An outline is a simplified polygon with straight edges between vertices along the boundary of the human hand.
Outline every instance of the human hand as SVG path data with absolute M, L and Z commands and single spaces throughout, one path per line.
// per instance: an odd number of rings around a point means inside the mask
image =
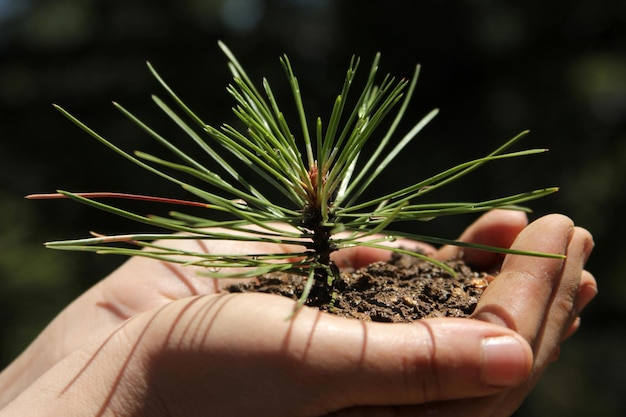
M 193 272 L 138 258 L 131 260 L 68 307 L 9 369 L 0 376 L 0 386 L 11 387 L 5 402 L 24 390 L 18 401 L 3 411 L 9 415 L 57 410 L 65 415 L 106 414 L 116 412 L 122 415 L 159 415 L 172 406 L 177 414 L 254 415 L 322 415 L 344 409 L 338 415 L 350 415 L 361 405 L 375 406 L 359 410 L 364 415 L 386 415 L 386 404 L 407 405 L 394 408 L 396 413 L 416 411 L 414 404 L 457 404 L 441 401 L 516 392 L 508 389 L 526 380 L 533 360 L 529 347 L 519 335 L 504 327 L 477 320 L 440 319 L 423 321 L 412 326 L 354 322 L 304 308 L 293 321 L 284 320 L 294 306 L 290 300 L 259 294 L 216 295 L 212 281 L 198 277 Z M 522 227 L 496 221 L 488 214 L 468 230 L 471 239 L 485 239 L 489 230 L 510 230 L 511 240 Z M 518 353 L 507 356 L 485 357 L 481 349 L 485 340 L 518 342 Z M 359 265 L 383 256 L 367 251 L 344 251 L 336 261 Z M 507 301 L 506 295 L 495 291 L 480 304 L 486 306 Z M 551 319 L 550 334 L 559 331 L 563 324 Z M 532 238 L 525 249 L 539 250 Z M 33 404 L 46 404 L 46 409 L 32 409 Z M 21 375 L 16 388 L 6 382 L 15 380 Z M 568 234 L 554 238 L 568 241 Z M 498 243 L 492 235 L 487 243 Z
M 598 292 L 594 277 L 583 268 L 593 248 L 593 240 L 588 231 L 574 226 L 570 220 L 562 216 L 553 215 L 538 220 L 533 228 L 520 236 L 513 245 L 521 249 L 560 253 L 567 255 L 566 261 L 541 259 L 537 258 L 525 259 L 519 256 L 510 256 L 505 260 L 500 273 L 479 304 L 473 316 L 477 319 L 504 325 L 515 330 L 525 338 L 533 348 L 534 358 L 533 372 L 528 380 L 516 389 L 476 402 L 475 410 L 480 409 L 483 415 L 508 415 L 515 410 L 537 382 L 542 373 L 550 363 L 558 358 L 561 343 L 575 332 L 580 324 L 580 313 Z M 451 410 L 451 415 L 460 415 Z
M 452 401 L 420 405 L 405 413 L 393 414 L 397 416 L 410 415 L 414 416 L 435 415 L 442 417 L 463 415 L 474 416 L 509 416 L 516 410 L 535 385 L 549 364 L 559 357 L 560 344 L 577 330 L 580 324 L 580 313 L 598 292 L 594 277 L 583 268 L 593 248 L 593 240 L 588 231 L 574 226 L 568 218 L 558 215 L 551 215 L 539 219 L 517 235 L 526 224 L 526 217 L 522 213 L 496 210 L 487 214 L 479 221 L 465 231 L 460 240 L 504 247 L 515 238 L 512 246 L 517 249 L 566 254 L 568 259 L 561 260 L 508 255 L 500 267 L 499 254 L 450 246 L 442 248 L 437 255 L 442 259 L 458 256 L 461 251 L 466 261 L 486 270 L 498 264 L 500 272 L 482 296 L 472 318 L 500 325 L 514 330 L 524 337 L 532 347 L 534 360 L 530 377 L 519 386 L 504 390 L 494 395 L 462 401 Z

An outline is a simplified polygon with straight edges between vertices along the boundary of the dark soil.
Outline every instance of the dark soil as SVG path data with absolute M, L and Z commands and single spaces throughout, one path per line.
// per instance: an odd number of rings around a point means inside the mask
M 306 305 L 318 308 L 340 316 L 380 322 L 408 322 L 429 317 L 467 317 L 473 312 L 480 297 L 493 277 L 485 273 L 475 272 L 461 260 L 452 260 L 446 263 L 458 273 L 456 277 L 431 263 L 409 256 L 394 254 L 388 262 L 378 262 L 353 272 L 343 272 L 333 283 L 333 301 L 327 290 L 314 287 Z M 259 292 L 277 294 L 296 299 L 301 295 L 305 278 L 297 275 L 273 274 L 260 277 L 257 281 L 235 284 L 227 289 L 231 292 Z

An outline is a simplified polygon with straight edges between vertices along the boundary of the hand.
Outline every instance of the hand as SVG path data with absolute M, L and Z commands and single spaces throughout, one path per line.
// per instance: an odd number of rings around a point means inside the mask
M 291 321 L 284 320 L 293 308 L 292 300 L 263 294 L 217 294 L 214 281 L 196 276 L 195 271 L 140 258 L 133 258 L 70 305 L 0 377 L 0 407 L 17 398 L 1 415 L 195 415 L 329 415 L 387 415 L 391 404 L 395 415 L 412 415 L 436 407 L 455 416 L 458 405 L 470 403 L 476 415 L 484 415 L 497 401 L 521 401 L 551 359 L 561 340 L 575 328 L 573 318 L 596 293 L 592 276 L 581 269 L 591 249 L 591 236 L 561 216 L 550 216 L 532 224 L 519 235 L 516 247 L 520 249 L 568 252 L 567 262 L 539 258 L 507 257 L 500 275 L 484 295 L 475 315 L 481 320 L 441 319 L 394 325 L 347 320 L 305 308 Z M 508 246 L 526 223 L 517 213 L 492 212 L 484 216 L 464 233 L 463 239 Z M 337 252 L 336 262 L 358 265 L 389 256 L 379 251 L 349 250 Z M 493 266 L 498 262 L 493 256 L 467 250 L 464 257 Z M 516 300 L 514 294 L 539 295 L 532 306 Z M 221 252 L 226 244 L 241 251 L 249 251 L 233 242 L 219 242 Z M 453 248 L 443 248 L 437 256 L 453 254 Z
M 564 261 L 520 256 L 507 256 L 497 277 L 484 293 L 474 313 L 473 318 L 516 330 L 532 346 L 534 361 L 531 376 L 521 385 L 490 396 L 463 401 L 451 401 L 435 404 L 424 404 L 404 413 L 393 414 L 397 416 L 411 415 L 415 416 L 436 415 L 440 417 L 465 415 L 472 416 L 509 416 L 516 410 L 535 385 L 549 364 L 558 358 L 561 343 L 575 332 L 580 324 L 579 314 L 598 292 L 594 277 L 583 268 L 593 248 L 592 236 L 585 230 L 574 226 L 568 218 L 558 215 L 551 215 L 539 219 L 522 231 L 512 245 L 517 249 L 566 254 L 568 258 Z M 505 247 L 527 222 L 521 213 L 506 211 L 493 211 L 484 216 L 461 236 L 460 240 Z M 498 259 L 501 255 L 483 251 L 465 250 L 464 259 L 482 268 L 499 263 Z M 442 259 L 458 256 L 460 249 L 456 247 L 444 247 L 437 253 Z
M 506 415 L 508 409 L 512 413 L 534 386 L 547 366 L 559 356 L 559 344 L 573 334 L 580 325 L 580 313 L 597 293 L 596 282 L 592 275 L 583 269 L 593 248 L 593 239 L 585 229 L 574 227 L 570 220 L 561 216 L 551 216 L 536 221 L 536 226 L 520 236 L 514 245 L 521 249 L 529 249 L 567 254 L 567 261 L 533 259 L 533 263 L 514 255 L 505 259 L 499 279 L 488 288 L 486 300 L 480 303 L 474 315 L 478 319 L 504 325 L 519 332 L 532 345 L 535 361 L 532 377 L 519 388 L 487 400 L 476 406 L 481 409 L 500 409 L 500 415 Z

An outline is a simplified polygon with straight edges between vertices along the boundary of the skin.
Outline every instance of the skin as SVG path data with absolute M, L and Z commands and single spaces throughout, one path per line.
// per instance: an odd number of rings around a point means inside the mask
M 205 416 L 470 416 L 508 416 L 517 408 L 558 353 L 560 344 L 579 327 L 579 314 L 597 292 L 595 279 L 583 268 L 593 248 L 592 236 L 562 215 L 548 215 L 528 225 L 524 213 L 497 211 L 487 213 L 465 231 L 460 240 L 568 255 L 565 260 L 501 255 L 446 246 L 438 251 L 422 246 L 440 259 L 461 255 L 478 266 L 501 271 L 480 300 L 473 319 L 427 319 L 411 324 L 368 323 L 336 317 L 305 307 L 291 320 L 285 320 L 293 310 L 293 300 L 266 294 L 221 294 L 212 279 L 200 277 L 193 268 L 182 268 L 143 258 L 133 258 L 70 304 L 0 376 L 0 416 Z M 355 247 L 332 254 L 338 265 L 358 267 L 388 257 L 388 252 Z M 224 251 L 277 250 L 274 246 L 215 241 L 205 248 Z M 195 242 L 182 241 L 175 245 L 199 245 Z

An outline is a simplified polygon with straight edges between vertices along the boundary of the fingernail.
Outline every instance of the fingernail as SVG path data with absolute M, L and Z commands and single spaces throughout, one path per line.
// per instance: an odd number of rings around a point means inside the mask
M 482 378 L 484 383 L 494 386 L 506 387 L 520 385 L 528 376 L 532 365 L 530 360 L 532 357 L 528 347 L 521 341 L 512 336 L 498 336 L 484 339 L 482 343 L 483 366 L 482 371 Z

